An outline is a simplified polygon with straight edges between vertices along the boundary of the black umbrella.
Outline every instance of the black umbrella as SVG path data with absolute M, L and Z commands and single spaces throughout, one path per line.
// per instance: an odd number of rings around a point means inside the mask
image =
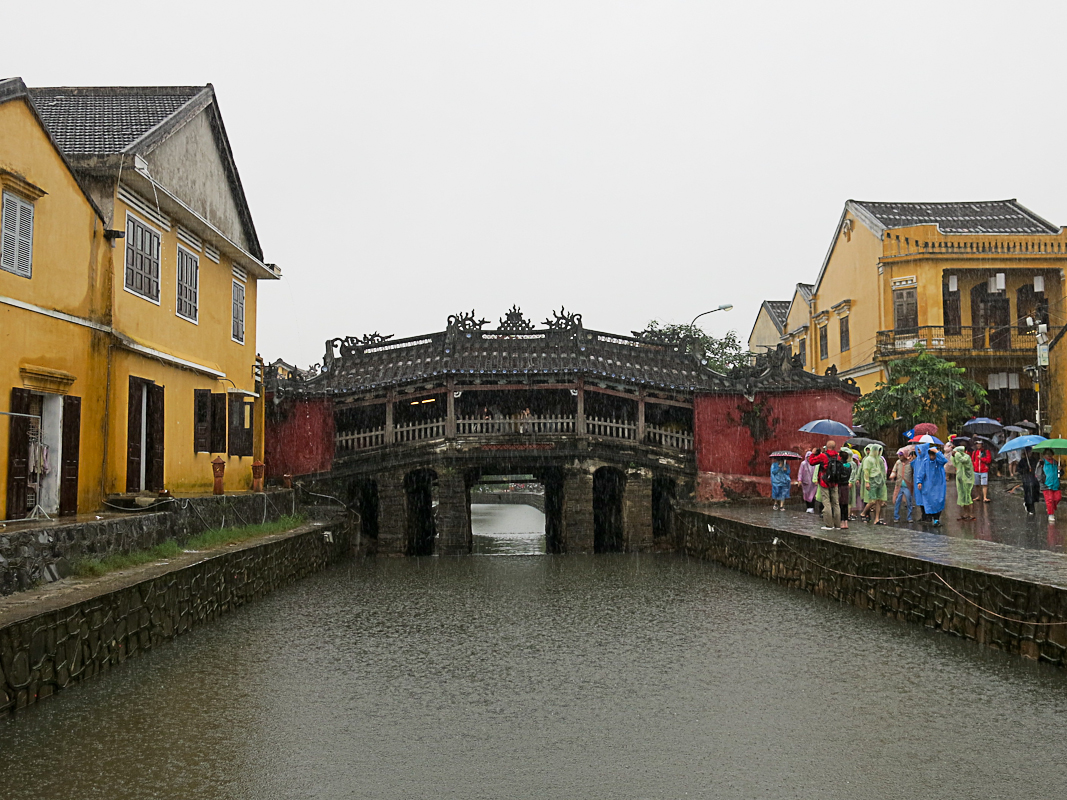
M 886 446 L 884 442 L 864 437 L 854 437 L 849 439 L 848 439 L 846 443 L 862 449 L 869 445 L 874 444 L 879 445 L 885 450 Z
M 1003 425 L 995 420 L 989 418 L 981 417 L 972 419 L 963 425 L 963 430 L 967 433 L 972 434 L 993 434 L 1003 430 Z
M 1014 423 L 1015 426 L 1029 429 L 1037 429 L 1038 426 L 1034 423 L 1029 421 L 1023 420 L 1024 421 Z

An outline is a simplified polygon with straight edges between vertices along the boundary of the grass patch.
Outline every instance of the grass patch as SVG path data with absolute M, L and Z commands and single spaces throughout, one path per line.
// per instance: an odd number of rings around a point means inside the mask
M 299 526 L 306 520 L 302 515 L 282 517 L 274 522 L 230 528 L 208 530 L 190 539 L 184 547 L 171 539 L 147 550 L 108 556 L 102 559 L 89 558 L 77 560 L 72 566 L 72 574 L 77 577 L 86 578 L 100 577 L 108 573 L 178 556 L 186 550 L 207 550 L 265 535 L 285 531 Z

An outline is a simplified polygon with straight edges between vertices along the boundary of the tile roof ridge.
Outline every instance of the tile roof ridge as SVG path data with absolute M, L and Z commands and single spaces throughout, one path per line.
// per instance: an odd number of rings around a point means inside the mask
M 65 86 L 39 87 L 29 87 L 30 93 L 55 93 L 62 92 L 74 95 L 82 94 L 87 95 L 174 95 L 197 94 L 207 88 L 212 87 L 210 83 L 203 86 Z

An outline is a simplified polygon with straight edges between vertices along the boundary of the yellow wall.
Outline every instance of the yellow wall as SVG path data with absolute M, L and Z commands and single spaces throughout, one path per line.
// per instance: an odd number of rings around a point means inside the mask
M 810 325 L 811 320 L 807 300 L 799 290 L 795 290 L 791 303 L 785 327 L 785 339 L 794 355 L 800 352 L 800 339 L 807 339 L 806 348 L 806 360 L 805 369 L 809 369 L 812 362 L 812 355 L 811 328 L 791 336 L 789 334 L 804 325 Z
M 748 348 L 749 352 L 761 353 L 768 349 L 774 350 L 780 342 L 781 335 L 771 318 L 765 306 L 761 305 L 761 307 L 748 340 Z

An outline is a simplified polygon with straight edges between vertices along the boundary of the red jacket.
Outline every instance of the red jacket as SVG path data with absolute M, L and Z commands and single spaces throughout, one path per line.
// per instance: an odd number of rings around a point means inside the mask
M 830 457 L 837 459 L 839 458 L 839 452 L 835 450 L 831 450 L 824 453 L 813 454 L 808 457 L 808 462 L 814 466 L 819 466 L 819 483 L 822 488 L 831 488 L 825 478 Z
M 971 459 L 976 473 L 987 473 L 992 460 L 992 453 L 987 449 L 973 451 L 971 455 Z

